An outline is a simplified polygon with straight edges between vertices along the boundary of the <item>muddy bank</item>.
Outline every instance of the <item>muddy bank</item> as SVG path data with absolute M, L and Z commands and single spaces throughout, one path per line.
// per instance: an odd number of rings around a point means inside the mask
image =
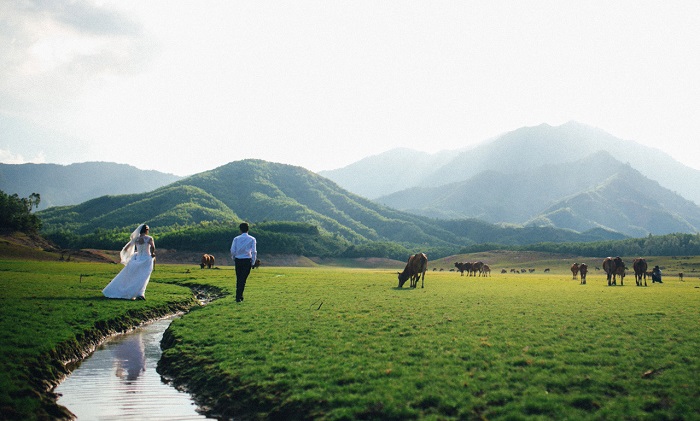
M 194 296 L 189 300 L 171 303 L 154 309 L 130 310 L 120 317 L 105 321 L 97 321 L 93 327 L 78 334 L 71 340 L 60 343 L 51 351 L 38 357 L 28 365 L 28 377 L 25 382 L 29 387 L 27 393 L 39 399 L 40 406 L 36 414 L 36 419 L 74 419 L 73 414 L 67 409 L 56 403 L 57 396 L 52 391 L 71 371 L 75 364 L 89 355 L 109 336 L 129 331 L 144 323 L 175 314 L 189 311 L 192 307 L 200 305 L 200 301 L 195 297 L 199 295 L 196 291 Z M 10 419 L 16 418 L 20 414 L 3 413 Z

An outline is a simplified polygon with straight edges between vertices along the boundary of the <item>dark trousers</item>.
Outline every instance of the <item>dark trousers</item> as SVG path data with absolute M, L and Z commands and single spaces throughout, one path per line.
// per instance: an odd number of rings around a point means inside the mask
M 247 278 L 251 272 L 252 264 L 252 259 L 241 259 L 235 258 L 236 286 L 236 301 L 242 301 Z

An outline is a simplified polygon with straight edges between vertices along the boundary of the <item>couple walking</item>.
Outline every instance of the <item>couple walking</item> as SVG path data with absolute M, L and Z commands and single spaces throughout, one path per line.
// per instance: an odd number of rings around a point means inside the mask
M 155 255 L 155 244 L 153 238 L 148 235 L 149 231 L 148 225 L 142 224 L 130 235 L 130 241 L 125 245 L 120 253 L 121 263 L 125 266 L 102 291 L 105 297 L 110 298 L 129 299 L 133 300 L 140 299 L 145 300 L 145 291 L 154 267 Z M 242 302 L 246 282 L 257 256 L 256 239 L 248 234 L 249 224 L 244 222 L 239 225 L 241 234 L 233 239 L 230 251 L 235 264 L 236 280 L 236 302 Z

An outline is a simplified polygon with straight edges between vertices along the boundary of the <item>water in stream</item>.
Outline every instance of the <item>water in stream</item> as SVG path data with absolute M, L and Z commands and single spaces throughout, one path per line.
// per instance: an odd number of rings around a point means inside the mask
M 169 318 L 156 321 L 126 334 L 116 336 L 108 340 L 80 364 L 54 391 L 60 395 L 58 403 L 66 407 L 77 416 L 78 420 L 201 420 L 207 418 L 196 412 L 196 407 L 190 396 L 161 381 L 161 377 L 156 371 L 156 365 L 161 356 L 160 341 L 165 330 L 173 319 Z

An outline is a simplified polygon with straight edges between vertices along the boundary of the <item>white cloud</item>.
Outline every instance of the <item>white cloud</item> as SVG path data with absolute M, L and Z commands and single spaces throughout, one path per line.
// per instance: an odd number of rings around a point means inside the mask
M 6 150 L 0 149 L 0 163 L 11 164 L 39 163 L 46 163 L 45 156 L 41 153 L 29 159 L 24 156 Z
M 122 13 L 92 1 L 80 0 L 49 0 L 45 1 L 1 2 L 0 7 L 0 52 L 0 112 L 30 115 L 34 112 L 49 110 L 64 106 L 86 87 L 86 83 L 107 74 L 141 71 L 147 55 L 147 39 L 136 22 Z

